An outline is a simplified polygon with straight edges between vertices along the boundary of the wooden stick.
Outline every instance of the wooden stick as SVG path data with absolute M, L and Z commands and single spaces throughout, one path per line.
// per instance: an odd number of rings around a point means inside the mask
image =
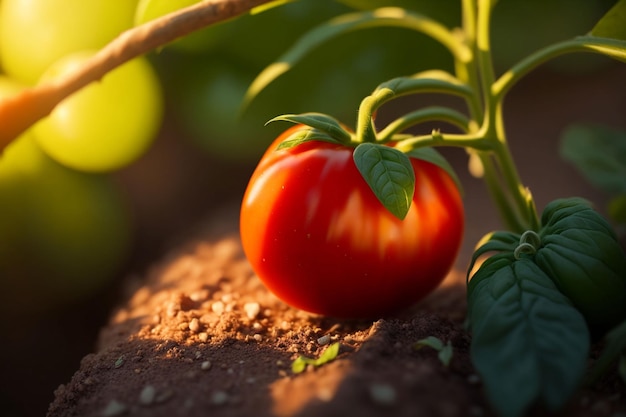
M 65 98 L 92 82 L 100 79 L 108 72 L 128 61 L 184 36 L 208 26 L 237 16 L 273 0 L 206 0 L 130 29 L 122 33 L 103 48 L 77 70 L 57 79 L 24 90 L 16 95 L 0 100 L 0 153 L 13 140 L 42 118 L 46 116 Z

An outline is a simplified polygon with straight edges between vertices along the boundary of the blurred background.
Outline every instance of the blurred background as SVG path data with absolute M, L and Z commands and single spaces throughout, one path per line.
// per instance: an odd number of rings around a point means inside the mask
M 0 410 L 7 416 L 43 416 L 57 386 L 68 381 L 79 366 L 81 358 L 92 351 L 99 330 L 120 298 L 125 279 L 140 275 L 220 207 L 238 202 L 260 155 L 285 125 L 277 122 L 265 127 L 264 123 L 276 115 L 314 111 L 328 113 L 353 127 L 359 102 L 383 80 L 432 68 L 452 69 L 452 62 L 445 49 L 422 35 L 401 29 L 370 29 L 349 34 L 318 49 L 260 94 L 243 115 L 238 109 L 248 85 L 261 70 L 275 60 L 306 30 L 341 13 L 392 5 L 409 8 L 437 19 L 451 28 L 460 24 L 460 2 L 456 0 L 300 0 L 213 26 L 155 52 L 148 57 L 162 89 L 164 107 L 153 143 L 134 162 L 107 172 L 86 172 L 60 164 L 42 152 L 32 140 L 16 142 L 0 159 Z M 610 196 L 590 184 L 572 165 L 558 155 L 562 132 L 571 124 L 590 123 L 626 131 L 626 65 L 588 54 L 559 59 L 543 66 L 512 89 L 504 109 L 510 143 L 524 182 L 531 188 L 540 207 L 555 198 L 576 195 L 592 199 L 603 212 Z M 492 39 L 498 74 L 526 55 L 553 42 L 586 33 L 613 4 L 614 0 L 500 0 L 494 12 Z M 469 254 L 478 237 L 501 225 L 481 182 L 467 174 L 467 157 L 462 150 L 444 149 L 464 184 L 468 226 L 462 254 Z M 433 95 L 402 98 L 380 110 L 379 125 L 417 107 L 439 103 L 463 110 L 462 102 Z M 163 2 L 141 0 L 130 24 L 137 24 L 195 1 Z M 7 24 L 17 24 L 7 11 L 16 0 L 0 0 L 0 35 L 8 36 Z M 5 73 L 0 80 L 0 97 L 18 91 L 1 50 Z

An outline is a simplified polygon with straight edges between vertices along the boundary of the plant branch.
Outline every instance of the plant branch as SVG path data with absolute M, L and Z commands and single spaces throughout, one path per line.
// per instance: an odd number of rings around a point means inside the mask
M 490 151 L 493 146 L 493 141 L 485 138 L 481 132 L 465 134 L 444 134 L 434 130 L 430 135 L 423 135 L 405 138 L 397 142 L 396 148 L 406 153 L 412 150 L 425 147 L 438 146 L 446 146 L 461 147 L 467 149 L 472 149 L 482 151 Z
M 617 60 L 626 61 L 626 41 L 590 36 L 581 36 L 545 47 L 527 57 L 515 65 L 508 71 L 501 76 L 493 85 L 492 90 L 494 97 L 501 101 L 510 88 L 517 83 L 520 79 L 540 65 L 550 60 L 563 55 L 571 53 L 579 53 L 581 52 L 602 54 Z
M 449 123 L 457 127 L 467 133 L 470 129 L 471 122 L 467 116 L 455 110 L 444 107 L 434 106 L 423 108 L 407 114 L 393 121 L 378 133 L 378 141 L 383 142 L 391 140 L 393 136 L 411 127 L 424 122 L 437 120 Z
M 58 103 L 73 93 L 92 82 L 100 79 L 108 72 L 128 61 L 209 25 L 235 17 L 272 0 L 207 0 L 125 31 L 98 52 L 78 70 L 58 79 L 29 88 L 16 95 L 0 101 L 0 153 L 12 141 L 36 122 L 50 113 Z

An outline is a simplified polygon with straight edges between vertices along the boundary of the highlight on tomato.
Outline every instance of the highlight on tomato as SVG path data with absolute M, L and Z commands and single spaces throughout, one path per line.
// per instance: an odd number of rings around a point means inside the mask
M 355 136 L 336 123 L 317 115 L 305 120 L 316 127 L 298 124 L 281 134 L 264 154 L 250 180 L 243 199 L 240 216 L 240 232 L 244 251 L 256 274 L 271 291 L 289 305 L 313 313 L 342 318 L 372 318 L 394 313 L 412 305 L 433 291 L 447 275 L 458 253 L 464 231 L 464 212 L 460 192 L 454 177 L 444 165 L 433 163 L 438 158 L 419 159 L 424 153 L 404 153 L 385 143 L 357 143 Z M 295 117 L 282 119 L 298 123 L 306 119 Z

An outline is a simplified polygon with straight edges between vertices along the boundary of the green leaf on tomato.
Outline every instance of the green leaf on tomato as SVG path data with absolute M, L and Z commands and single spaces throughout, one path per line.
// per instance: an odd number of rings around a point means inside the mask
M 298 124 L 303 124 L 324 132 L 341 143 L 349 143 L 351 139 L 351 135 L 342 127 L 340 122 L 334 118 L 325 114 L 310 112 L 312 113 L 297 114 L 290 114 L 278 116 L 267 122 L 268 124 L 275 121 L 287 121 Z
M 395 216 L 401 220 L 405 218 L 409 210 L 415 189 L 415 174 L 408 156 L 402 152 L 391 147 L 373 143 L 362 143 L 354 149 L 353 158 L 357 168 L 380 202 Z
M 568 401 L 578 386 L 586 368 L 586 361 L 589 350 L 589 332 L 583 316 L 557 288 L 553 282 L 531 259 L 525 258 L 516 261 L 508 252 L 493 256 L 484 262 L 469 283 L 468 293 L 469 320 L 472 331 L 471 357 L 474 365 L 482 377 L 488 397 L 499 415 L 506 417 L 520 417 L 532 404 L 541 403 L 551 410 L 558 410 Z
M 276 150 L 288 149 L 310 141 L 322 141 L 339 145 L 342 145 L 342 143 L 325 132 L 311 127 L 299 129 L 288 136 L 277 146 Z

